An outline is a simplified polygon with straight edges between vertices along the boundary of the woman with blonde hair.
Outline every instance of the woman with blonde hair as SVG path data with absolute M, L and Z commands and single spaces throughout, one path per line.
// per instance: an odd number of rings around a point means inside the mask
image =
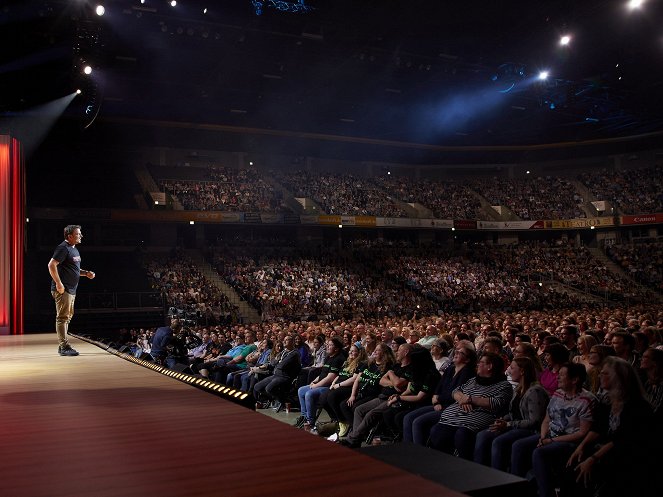
M 596 338 L 590 335 L 581 335 L 578 339 L 578 348 L 579 354 L 573 357 L 573 362 L 583 364 L 588 372 L 592 367 L 589 361 L 589 357 L 590 351 L 593 346 L 598 344 Z
M 352 393 L 352 388 L 356 379 L 368 365 L 368 356 L 364 348 L 355 343 L 350 348 L 349 355 L 341 370 L 332 383 L 329 390 L 321 400 L 320 403 L 330 416 L 331 422 L 337 424 L 342 415 L 340 411 L 340 405 L 346 401 Z

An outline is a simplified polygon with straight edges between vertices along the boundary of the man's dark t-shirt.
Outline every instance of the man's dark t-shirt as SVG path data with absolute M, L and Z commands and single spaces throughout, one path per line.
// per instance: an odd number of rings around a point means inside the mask
M 75 296 L 80 277 L 81 258 L 78 249 L 74 246 L 69 245 L 68 241 L 64 241 L 56 247 L 52 259 L 58 262 L 57 269 L 58 273 L 67 293 Z M 55 281 L 51 279 L 51 291 L 56 291 Z

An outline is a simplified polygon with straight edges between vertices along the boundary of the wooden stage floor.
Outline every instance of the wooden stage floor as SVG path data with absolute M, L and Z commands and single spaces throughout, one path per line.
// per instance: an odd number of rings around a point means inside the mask
M 72 345 L 82 354 L 76 358 L 58 356 L 55 332 L 49 334 L 0 337 L 0 497 L 141 496 L 248 496 L 385 497 L 458 496 L 462 494 L 352 450 L 337 445 L 115 356 L 89 343 L 72 338 Z

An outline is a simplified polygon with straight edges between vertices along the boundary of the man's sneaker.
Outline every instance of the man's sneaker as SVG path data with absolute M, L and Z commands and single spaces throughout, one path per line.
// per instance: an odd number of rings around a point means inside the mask
M 60 347 L 59 350 L 59 354 L 62 356 L 78 356 L 79 354 L 77 351 L 70 346 L 66 346 L 64 347 Z
M 305 416 L 299 416 L 296 420 L 293 426 L 297 427 L 298 428 L 302 428 L 306 420 Z

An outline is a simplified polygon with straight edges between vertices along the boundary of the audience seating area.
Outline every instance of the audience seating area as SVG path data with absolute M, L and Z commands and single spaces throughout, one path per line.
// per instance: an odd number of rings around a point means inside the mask
M 293 197 L 311 199 L 319 205 L 322 214 L 391 217 L 409 217 L 415 215 L 401 203 L 419 204 L 430 210 L 437 219 L 483 219 L 480 199 L 484 199 L 489 205 L 506 207 L 521 220 L 544 220 L 586 218 L 583 203 L 596 200 L 607 200 L 615 210 L 604 214 L 641 214 L 663 212 L 663 170 L 660 164 L 649 168 L 595 173 L 581 173 L 574 177 L 534 176 L 525 178 L 493 177 L 488 178 L 468 176 L 462 180 L 416 179 L 395 174 L 366 177 L 345 173 L 327 173 L 304 170 L 285 171 L 279 170 L 262 171 L 253 166 L 241 169 L 216 165 L 208 167 L 149 166 L 149 170 L 163 191 L 176 198 L 186 210 L 206 210 L 273 213 L 290 212 L 282 189 L 274 185 L 280 185 Z M 591 196 L 586 198 L 575 188 L 576 179 L 587 188 Z
M 599 200 L 609 201 L 617 212 L 628 214 L 647 214 L 663 212 L 663 165 L 657 165 L 649 168 L 626 170 L 617 172 L 609 171 L 586 173 L 581 174 L 579 178 L 589 189 L 592 194 Z

